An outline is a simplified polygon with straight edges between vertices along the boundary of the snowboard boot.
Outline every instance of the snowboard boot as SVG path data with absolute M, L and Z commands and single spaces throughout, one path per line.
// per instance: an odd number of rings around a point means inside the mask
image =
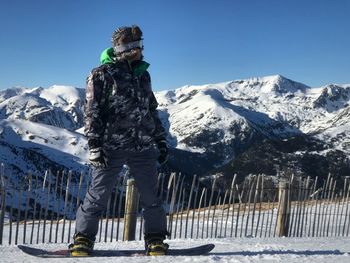
M 146 255 L 151 256 L 159 256 L 166 255 L 169 247 L 169 245 L 163 242 L 165 240 L 166 236 L 161 234 L 147 234 L 149 235 L 145 235 L 145 241 Z
M 85 257 L 91 255 L 92 251 L 93 251 L 94 241 L 82 234 L 78 233 L 73 236 L 74 241 L 73 243 L 69 245 L 69 249 L 71 256 L 76 257 Z

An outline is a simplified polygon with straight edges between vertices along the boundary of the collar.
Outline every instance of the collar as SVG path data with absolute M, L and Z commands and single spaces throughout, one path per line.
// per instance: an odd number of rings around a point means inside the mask
M 150 65 L 150 64 L 142 60 L 141 61 L 137 61 L 132 63 L 131 66 L 133 72 L 133 76 L 138 76 L 142 75 L 146 70 L 147 72 L 147 70 Z
M 142 60 L 140 61 L 136 61 L 132 63 L 131 62 L 131 66 L 127 61 L 116 61 L 114 52 L 113 48 L 107 48 L 101 53 L 100 60 L 101 64 L 126 64 L 132 70 L 133 74 L 133 76 L 137 76 L 141 75 L 147 70 L 150 65 L 150 64 Z

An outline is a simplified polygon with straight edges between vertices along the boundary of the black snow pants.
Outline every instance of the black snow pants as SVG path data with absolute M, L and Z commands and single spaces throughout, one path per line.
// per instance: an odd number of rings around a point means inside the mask
M 123 150 L 117 150 L 107 153 L 107 168 L 93 168 L 92 177 L 89 187 L 82 205 L 78 209 L 76 217 L 76 227 L 75 232 L 80 233 L 94 240 L 98 230 L 98 222 L 102 212 L 106 209 L 108 200 L 115 185 L 119 174 L 122 169 L 124 164 L 128 165 L 130 172 L 130 176 L 134 178 L 136 186 L 140 194 L 140 202 L 143 209 L 144 225 L 144 235 L 155 234 L 163 234 L 167 233 L 166 216 L 163 206 L 162 200 L 157 197 L 157 151 L 152 148 L 141 152 L 135 152 Z

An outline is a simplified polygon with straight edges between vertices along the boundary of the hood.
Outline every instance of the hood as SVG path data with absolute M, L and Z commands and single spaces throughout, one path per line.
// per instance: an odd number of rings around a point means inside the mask
M 103 51 L 100 56 L 100 62 L 101 64 L 105 64 L 114 63 L 114 61 L 115 57 L 113 48 L 107 48 L 104 50 Z
M 115 63 L 115 56 L 113 48 L 108 48 L 104 49 L 100 56 L 100 63 L 103 64 L 110 64 Z M 135 76 L 142 75 L 148 68 L 150 65 L 150 64 L 142 60 L 143 61 L 137 61 L 136 63 L 132 63 L 131 67 L 132 67 L 134 77 Z

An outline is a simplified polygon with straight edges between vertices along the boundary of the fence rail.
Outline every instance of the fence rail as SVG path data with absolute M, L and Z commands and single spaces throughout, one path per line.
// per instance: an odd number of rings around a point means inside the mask
M 350 183 L 347 177 L 341 190 L 337 185 L 337 181 L 329 175 L 321 187 L 317 188 L 317 179 L 291 177 L 288 181 L 283 181 L 278 185 L 267 184 L 264 175 L 248 176 L 244 182 L 237 184 L 235 175 L 229 186 L 225 190 L 217 186 L 217 178 L 213 178 L 211 185 L 203 185 L 200 178 L 194 176 L 189 180 L 180 174 L 158 175 L 158 193 L 162 196 L 167 213 L 168 229 L 172 238 L 207 238 L 230 237 L 271 237 L 280 236 L 303 237 L 349 236 L 350 226 L 350 204 L 349 199 Z M 2 164 L 0 182 L 0 244 L 39 243 L 53 242 L 57 243 L 70 242 L 75 225 L 75 213 L 84 196 L 89 184 L 89 175 L 63 172 L 55 174 L 47 171 L 43 177 L 29 175 L 19 184 L 12 183 L 10 175 L 6 175 Z M 99 221 L 99 229 L 96 242 L 108 242 L 120 240 L 143 239 L 143 221 L 137 192 L 126 191 L 127 175 L 118 177 L 115 188 Z M 125 199 L 136 200 L 132 204 Z

